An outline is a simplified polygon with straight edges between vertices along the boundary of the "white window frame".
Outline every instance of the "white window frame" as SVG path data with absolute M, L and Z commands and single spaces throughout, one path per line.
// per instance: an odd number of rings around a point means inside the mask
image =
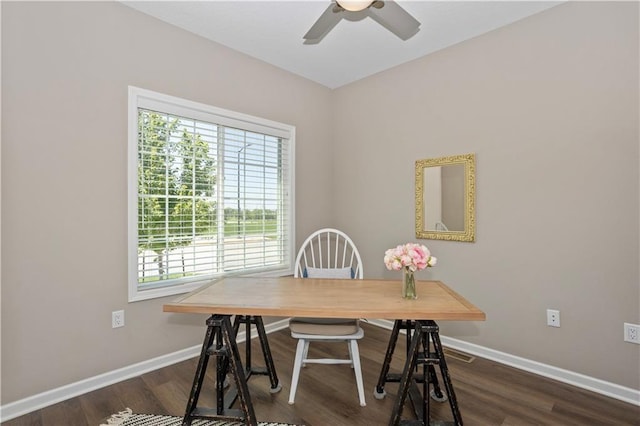
M 282 138 L 288 140 L 287 158 L 288 188 L 288 199 L 287 214 L 289 231 L 285 257 L 288 264 L 283 267 L 256 272 L 245 275 L 268 276 L 292 275 L 295 255 L 295 190 L 294 186 L 295 158 L 295 127 L 281 123 L 167 95 L 129 85 L 128 96 L 128 300 L 132 302 L 180 294 L 192 291 L 213 279 L 228 275 L 237 275 L 243 273 L 238 271 L 202 277 L 195 281 L 188 281 L 158 288 L 140 289 L 138 281 L 138 122 L 138 108 L 144 108 L 235 128 Z

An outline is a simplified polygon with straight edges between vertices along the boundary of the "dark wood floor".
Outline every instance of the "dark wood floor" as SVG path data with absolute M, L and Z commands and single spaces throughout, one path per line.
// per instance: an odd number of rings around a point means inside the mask
M 541 425 L 617 425 L 640 425 L 640 407 L 626 403 L 479 358 L 469 364 L 449 357 L 448 364 L 464 423 L 469 426 L 505 425 L 514 426 Z M 283 386 L 282 392 L 275 394 L 269 393 L 269 379 L 263 376 L 255 376 L 248 382 L 257 417 L 261 421 L 276 421 L 313 426 L 364 426 L 387 425 L 398 385 L 391 382 L 385 386 L 387 397 L 382 400 L 374 399 L 373 394 L 390 331 L 365 324 L 365 337 L 360 344 L 361 357 L 367 402 L 367 407 L 359 407 L 353 371 L 347 365 L 310 365 L 303 369 L 294 405 L 287 405 L 295 346 L 295 342 L 286 330 L 270 334 L 269 340 L 278 375 Z M 62 402 L 4 423 L 3 426 L 50 426 L 98 426 L 111 414 L 129 407 L 135 412 L 183 416 L 197 361 L 192 359 Z M 310 355 L 323 357 L 322 352 L 347 353 L 346 345 L 336 343 L 312 346 Z M 433 419 L 452 420 L 448 404 L 433 403 L 432 408 Z M 403 360 L 403 346 L 399 346 L 391 370 L 400 372 Z M 259 345 L 254 338 L 254 365 L 258 365 L 261 360 Z M 212 405 L 213 399 L 210 392 L 203 392 L 200 400 Z M 404 412 L 407 416 L 410 411 L 408 407 Z

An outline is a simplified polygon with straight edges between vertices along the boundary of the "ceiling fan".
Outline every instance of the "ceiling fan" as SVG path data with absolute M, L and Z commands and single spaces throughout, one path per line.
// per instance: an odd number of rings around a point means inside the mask
M 394 1 L 388 0 L 360 1 L 334 0 L 328 7 L 304 36 L 304 44 L 318 44 L 324 37 L 340 20 L 344 19 L 352 21 L 358 21 L 367 17 L 370 17 L 377 22 L 403 40 L 407 40 L 419 31 L 420 23 L 411 15 Z

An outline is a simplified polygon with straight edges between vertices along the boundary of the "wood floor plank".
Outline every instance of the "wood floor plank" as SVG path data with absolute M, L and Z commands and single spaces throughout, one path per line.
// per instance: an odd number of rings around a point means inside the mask
M 141 377 L 137 377 L 115 384 L 113 389 L 118 393 L 120 400 L 124 401 L 128 404 L 135 405 L 143 413 L 165 414 L 167 412 L 165 406 L 158 398 L 154 388 L 148 387 L 146 381 Z
M 121 400 L 115 385 L 93 391 L 78 397 L 83 410 L 84 418 L 72 419 L 75 421 L 68 426 L 99 425 L 111 414 L 119 412 L 126 408 L 128 401 Z
M 465 426 L 640 426 L 640 407 L 477 357 L 471 364 L 447 357 L 448 365 Z M 386 383 L 385 388 L 387 396 L 380 400 L 374 398 L 373 391 L 378 379 L 390 331 L 364 323 L 365 336 L 359 343 L 367 407 L 359 406 L 353 370 L 347 365 L 309 365 L 302 371 L 294 406 L 287 404 L 296 342 L 285 329 L 268 336 L 282 391 L 272 395 L 268 377 L 255 375 L 249 380 L 249 388 L 257 417 L 262 421 L 277 421 L 310 426 L 374 426 L 388 423 L 398 387 L 398 383 Z M 135 412 L 183 416 L 197 363 L 194 358 L 83 395 L 6 422 L 2 426 L 97 426 L 110 415 L 129 407 Z M 346 345 L 325 343 L 312 348 L 313 353 L 322 356 L 347 355 Z M 405 340 L 401 334 L 391 367 L 391 372 L 400 372 L 404 364 Z M 432 402 L 433 419 L 452 420 L 449 404 Z M 259 344 L 254 338 L 252 345 L 254 367 L 264 365 Z M 214 400 L 213 389 L 209 387 L 201 395 L 202 405 L 212 406 Z M 207 386 L 213 386 L 216 361 L 212 359 L 205 381 Z M 411 411 L 408 405 L 403 411 L 408 418 Z M 244 344 L 239 347 L 244 356 Z
M 78 398 L 74 398 L 42 409 L 40 417 L 43 426 L 75 425 L 73 424 L 82 425 L 87 424 L 88 420 L 86 419 L 83 407 Z

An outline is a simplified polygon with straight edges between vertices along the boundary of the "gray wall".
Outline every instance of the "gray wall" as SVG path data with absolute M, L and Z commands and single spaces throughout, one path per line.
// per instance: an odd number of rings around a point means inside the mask
M 298 245 L 313 229 L 328 225 L 343 228 L 360 247 L 367 277 L 397 277 L 384 269 L 382 258 L 385 249 L 414 239 L 413 166 L 416 159 L 473 152 L 477 154 L 477 242 L 473 244 L 424 240 L 440 263 L 417 277 L 442 279 L 487 312 L 487 322 L 442 324 L 443 334 L 638 389 L 637 367 L 640 360 L 639 346 L 622 342 L 622 322 L 639 323 L 638 28 L 637 3 L 574 3 L 563 5 L 502 29 L 333 91 L 162 23 L 116 3 L 2 3 L 2 404 L 200 343 L 204 317 L 161 313 L 164 299 L 126 304 L 126 87 L 133 85 L 297 126 L 296 208 Z M 544 310 L 549 307 L 562 311 L 562 329 L 545 327 Z M 110 312 L 125 308 L 127 327 L 111 330 Z
M 331 184 L 323 179 L 332 166 L 329 89 L 168 25 L 114 2 L 20 3 L 2 1 L 2 256 L 2 404 L 201 343 L 205 317 L 162 313 L 162 304 L 171 298 L 127 304 L 127 207 L 126 203 L 127 85 L 132 85 L 297 126 L 297 230 L 300 240 L 330 217 Z M 113 330 L 110 323 L 111 310 L 126 310 L 126 327 Z
M 336 90 L 334 100 L 335 145 L 341 147 L 334 160 L 337 180 L 343 184 L 334 186 L 335 224 L 348 232 L 361 251 L 367 276 L 396 277 L 384 267 L 382 259 L 385 249 L 414 239 L 414 160 L 475 152 L 477 156 L 476 243 L 422 240 L 439 260 L 437 267 L 418 273 L 418 278 L 442 280 L 486 312 L 486 323 L 442 323 L 442 334 L 636 389 L 639 389 L 640 346 L 623 342 L 623 322 L 640 323 L 639 246 L 638 3 L 570 2 L 492 32 Z M 546 308 L 560 309 L 562 328 L 546 327 Z

